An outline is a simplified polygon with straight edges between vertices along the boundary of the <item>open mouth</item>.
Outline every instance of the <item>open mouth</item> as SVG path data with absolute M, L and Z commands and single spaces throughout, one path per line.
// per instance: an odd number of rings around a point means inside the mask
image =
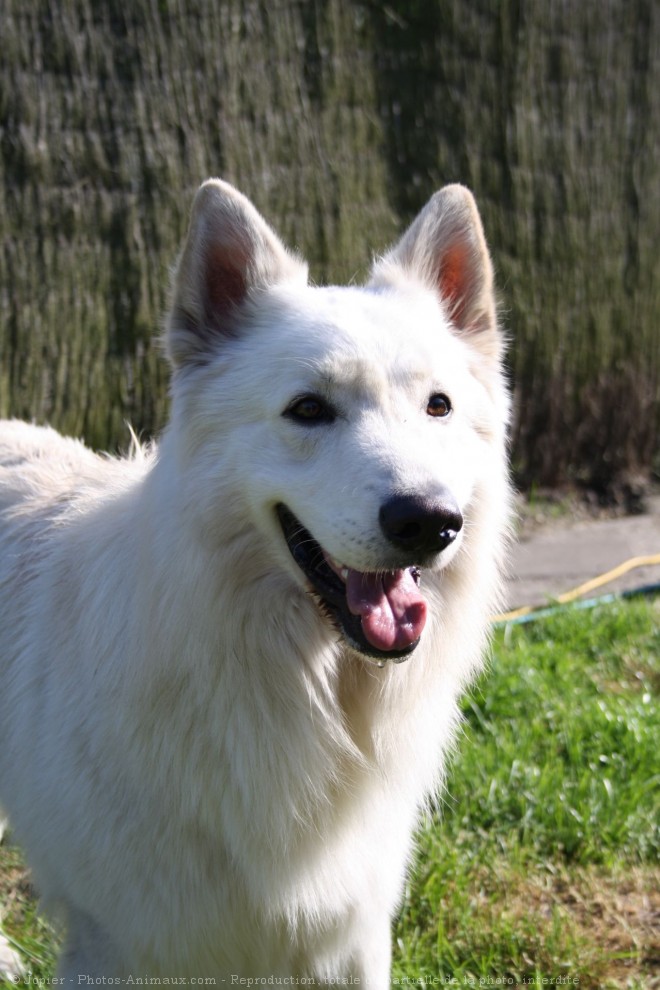
M 276 510 L 289 550 L 311 587 L 323 612 L 330 618 L 353 649 L 380 662 L 390 660 L 399 662 L 409 656 L 418 644 L 426 621 L 427 605 L 419 591 L 420 573 L 418 567 L 374 572 L 360 572 L 347 567 L 330 557 L 285 505 L 277 504 Z

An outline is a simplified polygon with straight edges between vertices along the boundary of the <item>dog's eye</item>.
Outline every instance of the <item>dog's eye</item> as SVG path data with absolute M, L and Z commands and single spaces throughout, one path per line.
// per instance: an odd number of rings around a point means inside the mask
M 284 412 L 287 417 L 301 423 L 309 425 L 334 422 L 335 412 L 323 399 L 314 395 L 306 395 L 294 400 Z
M 427 409 L 427 414 L 434 417 L 446 417 L 451 413 L 452 407 L 450 400 L 444 393 L 436 393 L 431 396 L 428 402 Z

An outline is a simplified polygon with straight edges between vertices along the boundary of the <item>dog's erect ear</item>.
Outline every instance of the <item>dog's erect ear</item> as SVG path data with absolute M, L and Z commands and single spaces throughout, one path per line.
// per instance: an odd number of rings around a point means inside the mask
M 167 353 L 175 367 L 190 363 L 206 363 L 220 339 L 233 336 L 237 330 L 239 310 L 251 293 L 285 281 L 307 282 L 307 266 L 289 253 L 249 200 L 229 184 L 217 179 L 210 179 L 201 186 L 195 198 L 187 240 L 175 273 L 171 311 L 167 321 L 166 334 Z
M 426 205 L 396 245 L 374 264 L 370 285 L 397 283 L 402 274 L 422 281 L 438 293 L 454 326 L 459 333 L 470 337 L 471 343 L 489 358 L 499 359 L 502 346 L 497 326 L 492 267 L 477 206 L 471 192 L 461 185 L 449 185 L 437 192 Z

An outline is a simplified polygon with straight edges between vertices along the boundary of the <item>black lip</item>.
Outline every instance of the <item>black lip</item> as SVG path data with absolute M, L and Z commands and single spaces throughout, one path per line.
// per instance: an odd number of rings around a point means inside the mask
M 341 633 L 352 649 L 361 654 L 382 661 L 392 660 L 399 662 L 407 658 L 417 647 L 419 639 L 400 651 L 381 651 L 369 643 L 364 634 L 360 617 L 352 614 L 348 608 L 344 584 L 327 563 L 322 549 L 310 533 L 284 504 L 279 503 L 275 508 L 285 540 L 293 558 L 309 582 L 323 612 Z

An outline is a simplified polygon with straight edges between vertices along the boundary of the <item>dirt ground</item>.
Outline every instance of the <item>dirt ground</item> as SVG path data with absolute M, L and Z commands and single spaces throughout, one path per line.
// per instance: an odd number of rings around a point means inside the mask
M 560 594 L 604 573 L 635 557 L 660 555 L 660 492 L 656 491 L 645 500 L 645 511 L 641 514 L 616 517 L 599 516 L 594 518 L 576 508 L 564 507 L 553 512 L 546 510 L 535 520 L 527 507 L 524 512 L 521 534 L 513 548 L 506 594 L 507 608 L 512 609 L 520 606 L 548 604 Z M 592 598 L 613 592 L 660 583 L 660 564 L 635 568 L 584 597 Z

